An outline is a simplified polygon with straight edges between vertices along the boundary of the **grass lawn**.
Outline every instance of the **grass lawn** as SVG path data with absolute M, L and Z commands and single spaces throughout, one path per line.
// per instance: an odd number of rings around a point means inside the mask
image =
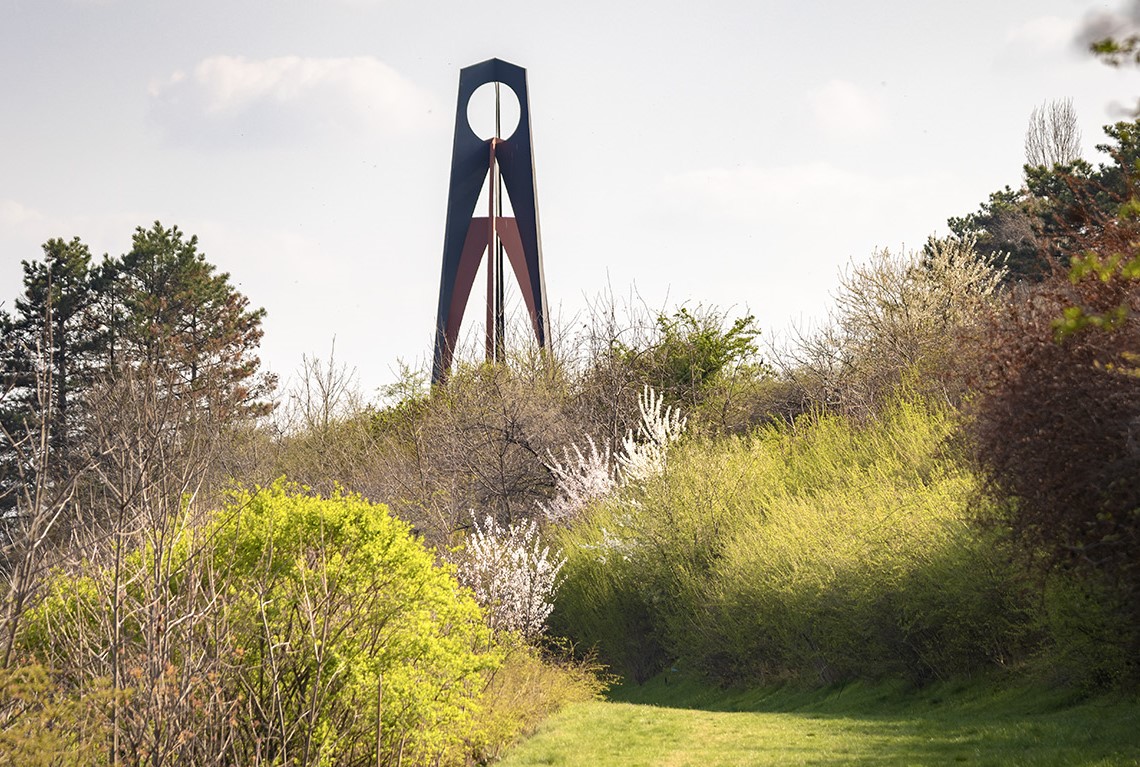
M 1119 695 L 1083 699 L 1073 693 L 1025 687 L 1005 689 L 988 682 L 939 684 L 915 692 L 896 686 L 855 685 L 808 692 L 783 689 L 736 692 L 721 691 L 670 675 L 641 686 L 615 690 L 609 701 L 573 705 L 545 723 L 535 735 L 506 754 L 501 767 L 537 765 L 651 767 L 716 767 L 734 765 L 1027 765 L 1140 765 L 1140 700 Z

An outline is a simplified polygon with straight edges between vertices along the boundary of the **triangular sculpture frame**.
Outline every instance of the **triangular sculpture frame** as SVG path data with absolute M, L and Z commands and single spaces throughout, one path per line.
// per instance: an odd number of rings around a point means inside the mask
M 539 226 L 526 69 L 499 59 L 491 59 L 460 70 L 450 182 L 445 228 L 432 377 L 433 384 L 444 382 L 448 376 L 466 306 L 484 253 L 488 256 L 488 269 L 492 268 L 496 243 L 505 251 L 519 285 L 539 347 L 546 348 L 549 323 Z M 468 124 L 468 103 L 479 86 L 496 81 L 512 89 L 519 102 L 519 122 L 513 133 L 505 138 L 480 139 Z M 487 217 L 473 216 L 484 182 L 491 173 L 492 196 L 496 168 L 510 198 L 514 217 L 504 217 L 491 211 Z M 492 358 L 492 304 L 495 297 L 488 295 L 488 357 Z

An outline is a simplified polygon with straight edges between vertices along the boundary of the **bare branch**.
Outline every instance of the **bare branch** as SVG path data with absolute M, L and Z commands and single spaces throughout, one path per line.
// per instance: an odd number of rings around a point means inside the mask
M 1080 158 L 1081 148 L 1081 132 L 1078 126 L 1077 116 L 1071 97 L 1063 100 L 1053 100 L 1034 108 L 1031 113 L 1025 137 L 1025 156 L 1027 165 L 1051 168 L 1056 165 L 1068 165 Z

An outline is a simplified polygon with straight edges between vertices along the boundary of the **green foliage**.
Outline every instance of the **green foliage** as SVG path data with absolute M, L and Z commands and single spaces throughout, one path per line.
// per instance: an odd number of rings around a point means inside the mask
M 767 429 L 750 438 L 691 445 L 677 453 L 666 477 L 636 498 L 623 498 L 601 508 L 560 542 L 569 559 L 555 612 L 556 624 L 585 646 L 596 641 L 603 658 L 637 679 L 645 675 L 621 641 L 658 648 L 654 668 L 671 659 L 725 681 L 795 678 L 827 682 L 898 674 L 920 682 L 1008 663 L 1022 655 L 1031 623 L 1023 586 L 990 535 L 976 532 L 969 506 L 978 489 L 972 476 L 945 452 L 955 422 L 948 413 L 903 400 L 878 420 L 860 427 L 838 416 Z
M 676 400 L 691 403 L 697 393 L 711 385 L 717 376 L 754 361 L 758 352 L 755 341 L 760 332 L 752 315 L 736 318 L 725 328 L 725 317 L 716 312 L 702 311 L 699 307 L 694 312 L 683 306 L 671 315 L 661 314 L 656 318 L 660 338 L 649 352 L 650 386 Z
M 107 455 L 106 445 L 92 445 L 99 430 L 107 431 L 111 420 L 98 410 L 111 398 L 108 390 L 135 377 L 161 383 L 159 394 L 170 404 L 193 412 L 199 424 L 212 419 L 216 430 L 270 410 L 265 398 L 273 388 L 273 377 L 260 374 L 257 353 L 264 310 L 249 308 L 249 301 L 197 250 L 197 239 L 157 223 L 150 229 L 137 228 L 127 255 L 93 264 L 89 249 L 78 238 L 45 242 L 41 260 L 23 262 L 23 293 L 15 302 L 13 315 L 0 314 L 0 508 L 11 508 L 17 496 L 27 495 L 37 476 L 46 474 L 57 487 Z M 33 459 L 29 452 L 41 431 L 49 437 L 48 453 Z
M 979 254 L 992 263 L 1007 266 L 1009 280 L 1026 279 L 1039 279 L 1049 268 L 1040 258 L 1041 242 L 1037 224 L 1039 204 L 1025 188 L 1014 190 L 1008 186 L 990 194 L 977 210 L 964 216 L 949 218 L 947 223 L 952 234 L 959 239 L 974 237 Z
M 1118 226 L 1106 248 L 1101 246 L 1102 254 L 1092 249 L 1072 258 L 1068 278 L 1075 286 L 1087 280 L 1100 281 L 1106 290 L 1119 289 L 1131 282 L 1140 282 L 1140 257 L 1134 237 L 1140 227 L 1140 198 L 1134 196 L 1120 208 Z M 1131 310 L 1126 300 L 1116 305 L 1103 308 L 1099 312 L 1084 305 L 1065 306 L 1062 315 L 1053 322 L 1057 341 L 1062 341 L 1083 330 L 1094 328 L 1109 331 L 1124 329 Z M 1129 362 L 1137 362 L 1137 350 L 1125 350 Z M 1122 370 L 1135 370 L 1126 366 Z
M 94 767 L 108 764 L 108 752 L 104 744 L 108 731 L 107 713 L 112 696 L 104 679 L 82 692 L 68 690 L 41 665 L 29 664 L 0 670 L 0 764 L 28 767 Z
M 121 354 L 127 362 L 152 366 L 175 373 L 185 389 L 181 393 L 214 410 L 226 410 L 226 416 L 267 412 L 268 405 L 260 400 L 273 388 L 271 379 L 257 375 L 260 361 L 255 352 L 263 334 L 261 323 L 266 311 L 250 308 L 248 299 L 230 284 L 228 273 L 219 273 L 199 250 L 197 236 L 185 237 L 178 227 L 165 228 L 157 221 L 150 230 L 138 226 L 132 238 L 132 249 L 113 265 L 113 282 L 110 287 L 117 306 L 110 320 L 115 333 L 113 353 Z
M 406 751 L 407 762 L 417 764 L 458 747 L 468 730 L 481 683 L 480 673 L 498 664 L 477 606 L 457 585 L 450 573 L 434 565 L 433 557 L 387 509 L 354 496 L 311 497 L 281 483 L 262 491 L 238 493 L 221 516 L 216 533 L 217 568 L 245 587 L 234 595 L 235 650 L 239 655 L 245 684 L 267 715 L 282 691 L 259 683 L 266 668 L 278 668 L 278 684 L 290 691 L 277 711 L 285 722 L 305 721 L 307 731 L 297 736 L 316 741 L 306 746 L 332 765 L 375 738 L 375 718 L 362 714 L 383 690 L 383 734 L 386 751 Z M 273 737 L 273 726 L 265 722 L 267 740 Z
M 670 314 L 662 312 L 654 318 L 652 330 L 646 336 L 631 343 L 617 342 L 611 351 L 637 382 L 636 391 L 647 385 L 663 396 L 667 402 L 682 405 L 695 422 L 702 422 L 715 431 L 729 430 L 754 420 L 751 406 L 758 397 L 771 372 L 760 359 L 757 341 L 760 331 L 752 314 L 733 318 L 726 311 L 699 305 L 693 309 L 683 306 Z
M 186 693 L 227 713 L 220 721 L 200 718 L 197 723 L 225 730 L 223 741 L 235 762 L 328 765 L 375 764 L 378 724 L 383 759 L 413 765 L 461 760 L 467 743 L 481 737 L 476 719 L 486 674 L 500 665 L 501 657 L 474 601 L 412 533 L 383 507 L 344 493 L 321 499 L 282 481 L 268 488 L 240 491 L 200 529 L 187 525 L 161 548 L 149 546 L 128 550 L 119 567 L 123 604 L 139 605 L 114 619 L 104 597 L 116 574 L 107 565 L 80 576 L 57 575 L 43 601 L 28 617 L 23 647 L 35 656 L 84 673 L 68 656 L 79 648 L 97 658 L 117 643 L 133 690 L 123 707 L 129 721 L 140 705 L 154 706 L 151 687 L 186 685 L 182 672 L 204 654 L 222 661 Z M 199 595 L 177 621 L 161 610 L 164 594 Z M 168 647 L 159 678 L 151 678 L 146 666 L 151 655 Z M 110 622 L 119 624 L 117 635 L 100 631 Z M 147 573 L 162 572 L 157 590 Z
M 1121 121 L 1103 128 L 1108 140 L 1096 148 L 1109 159 L 1095 165 L 1080 159 L 1064 165 L 1046 166 L 1025 166 L 1023 184 L 1017 191 L 1007 187 L 992 194 L 974 213 L 949 219 L 948 224 L 955 236 L 976 235 L 980 252 L 990 258 L 1006 254 L 1010 280 L 1040 281 L 1049 276 L 1055 268 L 1067 268 L 1070 258 L 1083 250 L 1080 243 L 1111 227 L 1121 208 L 1130 198 L 1129 178 L 1140 155 L 1140 122 Z
M 1054 572 L 1045 575 L 1042 593 L 1042 633 L 1047 639 L 1041 650 L 1040 676 L 1047 682 L 1090 691 L 1128 686 L 1140 676 L 1140 661 L 1132 650 L 1127 622 L 1120 619 L 1127 611 L 1119 590 L 1112 582 L 1102 577 L 1075 577 L 1071 574 Z
M 10 508 L 15 500 L 12 496 L 20 482 L 32 482 L 39 471 L 57 480 L 71 467 L 70 455 L 82 433 L 83 408 L 106 347 L 106 335 L 99 304 L 99 269 L 91 264 L 91 253 L 77 237 L 69 242 L 54 238 L 43 245 L 43 260 L 22 262 L 24 292 L 15 302 L 15 316 L 0 315 L 0 508 Z M 15 444 L 32 432 L 42 417 L 49 437 L 47 460 L 36 462 L 19 455 Z
M 1118 67 L 1124 64 L 1140 65 L 1140 36 L 1130 35 L 1122 38 L 1108 37 L 1090 43 L 1090 51 L 1109 66 Z
M 640 682 L 648 679 L 668 662 L 669 656 L 661 641 L 659 620 L 648 584 L 644 579 L 648 564 L 640 557 L 631 556 L 632 543 L 615 537 L 610 528 L 622 529 L 628 517 L 613 509 L 602 509 L 591 519 L 580 522 L 568 530 L 559 530 L 558 542 L 568 559 L 562 570 L 563 579 L 550 620 L 550 633 L 572 638 L 582 646 L 595 649 L 601 660 L 619 674 Z

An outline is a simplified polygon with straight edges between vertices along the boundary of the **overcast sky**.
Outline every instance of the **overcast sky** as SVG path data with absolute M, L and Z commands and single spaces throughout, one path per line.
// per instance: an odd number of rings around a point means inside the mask
M 337 357 L 357 368 L 366 391 L 389 383 L 397 358 L 419 365 L 429 358 L 433 336 L 458 69 L 495 56 L 528 68 L 548 298 L 556 317 L 568 325 L 599 292 L 637 293 L 651 308 L 702 303 L 755 314 L 767 335 L 824 315 L 841 267 L 879 247 L 918 248 L 930 234 L 946 234 L 946 217 L 969 213 L 996 188 L 1020 183 L 1025 128 L 1031 109 L 1050 99 L 1072 98 L 1081 119 L 1086 159 L 1094 159 L 1101 132 L 1137 94 L 1135 70 L 1114 71 L 1090 59 L 1073 41 L 1088 16 L 1120 5 L 1073 0 L 839 1 L 778 0 L 499 2 L 367 0 L 0 0 L 0 299 L 8 309 L 20 289 L 20 260 L 39 257 L 44 240 L 80 236 L 96 254 L 125 252 L 135 227 L 159 221 L 199 236 L 202 250 L 254 303 L 267 309 L 262 360 L 285 379 L 307 354 L 326 355 L 335 336 Z M 473 305 L 467 326 L 482 318 Z

